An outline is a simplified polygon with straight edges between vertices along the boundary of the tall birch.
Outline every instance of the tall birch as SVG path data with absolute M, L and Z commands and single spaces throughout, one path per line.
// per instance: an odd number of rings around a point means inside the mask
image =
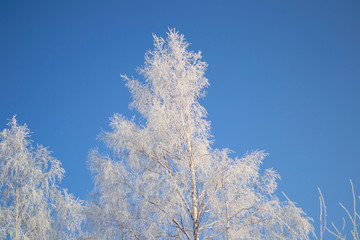
M 266 154 L 262 151 L 253 151 L 239 158 L 232 158 L 229 149 L 216 149 L 212 147 L 213 139 L 210 132 L 210 122 L 206 119 L 207 113 L 198 100 L 205 95 L 204 89 L 209 86 L 208 79 L 204 76 L 207 65 L 202 59 L 201 53 L 188 50 L 188 44 L 182 35 L 171 29 L 165 39 L 154 35 L 154 49 L 146 53 L 144 66 L 137 70 L 145 79 L 141 81 L 122 75 L 130 91 L 133 99 L 130 107 L 138 112 L 138 116 L 129 120 L 120 114 L 115 114 L 111 119 L 111 131 L 102 133 L 101 138 L 110 150 L 108 154 L 101 153 L 97 150 L 91 150 L 89 164 L 95 183 L 93 201 L 88 205 L 94 233 L 107 239 L 186 239 L 190 240 L 209 239 L 307 239 L 312 227 L 304 212 L 290 201 L 281 202 L 274 194 L 277 187 L 276 180 L 279 176 L 272 168 L 260 172 L 260 166 Z

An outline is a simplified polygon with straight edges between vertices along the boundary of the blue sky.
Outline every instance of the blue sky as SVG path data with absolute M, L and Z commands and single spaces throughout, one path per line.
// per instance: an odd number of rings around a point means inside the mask
M 88 150 L 103 145 L 95 139 L 102 130 L 108 130 L 109 117 L 118 112 L 130 117 L 134 114 L 128 108 L 130 95 L 119 74 L 138 76 L 135 69 L 143 64 L 144 52 L 152 48 L 152 33 L 165 37 L 168 27 L 178 29 L 191 44 L 190 49 L 195 51 L 202 50 L 204 60 L 209 64 L 206 75 L 211 83 L 207 96 L 201 102 L 207 110 L 215 141 L 214 147 L 233 149 L 238 156 L 255 149 L 264 149 L 271 155 L 264 161 L 264 168 L 272 167 L 280 173 L 282 179 L 279 183 L 278 196 L 283 191 L 312 217 L 317 221 L 319 213 L 317 187 L 321 187 L 327 203 L 329 217 L 340 224 L 340 218 L 345 215 L 337 202 L 350 206 L 352 199 L 349 179 L 353 180 L 356 190 L 360 193 L 360 12 L 360 1 L 353 1 L 161 1 L 4 1 L 0 2 L 0 129 L 5 128 L 8 120 L 16 113 L 20 123 L 27 123 L 32 132 L 34 142 L 49 146 L 54 156 L 62 162 L 67 174 L 61 185 L 84 200 L 92 187 L 91 177 L 86 165 Z

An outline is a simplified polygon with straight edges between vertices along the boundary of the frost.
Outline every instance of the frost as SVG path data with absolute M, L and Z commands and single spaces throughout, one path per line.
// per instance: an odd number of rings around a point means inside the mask
M 113 131 L 103 133 L 101 138 L 114 154 L 104 155 L 95 150 L 90 153 L 89 164 L 95 183 L 92 200 L 87 207 L 95 239 L 258 239 L 307 239 L 312 227 L 307 216 L 290 201 L 282 202 L 275 196 L 277 173 L 271 169 L 266 170 L 264 174 L 260 174 L 260 166 L 266 154 L 262 151 L 255 151 L 240 158 L 231 158 L 228 149 L 213 149 L 210 131 L 210 123 L 206 120 L 207 112 L 197 101 L 206 94 L 204 90 L 209 84 L 205 75 L 207 64 L 201 60 L 201 53 L 189 51 L 184 37 L 174 30 L 170 30 L 166 39 L 154 35 L 154 50 L 148 52 L 145 57 L 145 65 L 137 70 L 144 78 L 144 82 L 123 76 L 132 95 L 133 101 L 130 106 L 139 112 L 142 118 L 129 120 L 119 114 L 112 116 L 110 125 Z
M 18 125 L 15 117 L 15 115 L 9 123 L 9 129 L 4 129 L 0 134 L 0 239 L 12 239 L 16 240 L 35 239 L 76 239 L 76 235 L 80 230 L 80 225 L 84 219 L 82 212 L 82 203 L 65 190 L 61 190 L 56 184 L 61 180 L 64 174 L 64 170 L 59 161 L 51 156 L 47 148 L 40 145 L 33 147 L 31 143 L 29 131 L 26 125 Z

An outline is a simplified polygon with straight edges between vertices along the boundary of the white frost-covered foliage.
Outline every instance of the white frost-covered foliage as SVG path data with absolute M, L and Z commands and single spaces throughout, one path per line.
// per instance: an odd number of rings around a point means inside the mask
M 279 176 L 274 170 L 268 169 L 260 174 L 260 166 L 266 154 L 262 151 L 255 151 L 247 154 L 241 158 L 231 158 L 227 149 L 220 150 L 211 148 L 210 124 L 206 119 L 207 111 L 199 104 L 198 99 L 204 95 L 204 88 L 210 85 L 204 75 L 207 64 L 201 60 L 201 54 L 187 50 L 188 45 L 183 36 L 171 29 L 166 39 L 154 36 L 155 49 L 146 53 L 145 64 L 139 71 L 145 78 L 144 83 L 123 75 L 134 99 L 130 106 L 138 111 L 141 116 L 139 121 L 127 119 L 118 113 L 111 118 L 112 131 L 104 133 L 101 138 L 113 152 L 110 156 L 101 154 L 96 150 L 91 151 L 89 163 L 96 185 L 93 194 L 93 198 L 88 207 L 94 238 L 101 239 L 307 239 L 312 227 L 303 211 L 290 201 L 282 202 L 273 194 L 277 187 L 276 180 Z
M 50 156 L 50 152 L 44 147 L 40 145 L 33 147 L 29 138 L 29 130 L 26 125 L 18 125 L 14 115 L 9 124 L 9 129 L 4 129 L 0 134 L 0 239 L 26 240 L 40 239 L 76 239 L 76 235 L 80 229 L 80 225 L 84 218 L 82 214 L 82 203 L 64 190 L 62 190 L 55 184 L 63 178 L 64 170 L 58 160 Z

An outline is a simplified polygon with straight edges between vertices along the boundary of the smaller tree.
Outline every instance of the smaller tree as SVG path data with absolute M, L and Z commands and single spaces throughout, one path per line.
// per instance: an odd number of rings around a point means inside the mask
M 80 225 L 84 218 L 82 214 L 82 203 L 71 194 L 68 194 L 66 190 L 61 190 L 57 184 L 62 178 L 65 172 L 61 165 L 60 161 L 51 156 L 49 151 L 41 145 L 33 147 L 29 139 L 30 135 L 29 130 L 26 125 L 18 125 L 15 116 L 14 116 L 8 124 L 10 128 L 0 132 L 0 238 L 17 240 L 28 239 L 75 239 L 75 235 L 80 231 Z

